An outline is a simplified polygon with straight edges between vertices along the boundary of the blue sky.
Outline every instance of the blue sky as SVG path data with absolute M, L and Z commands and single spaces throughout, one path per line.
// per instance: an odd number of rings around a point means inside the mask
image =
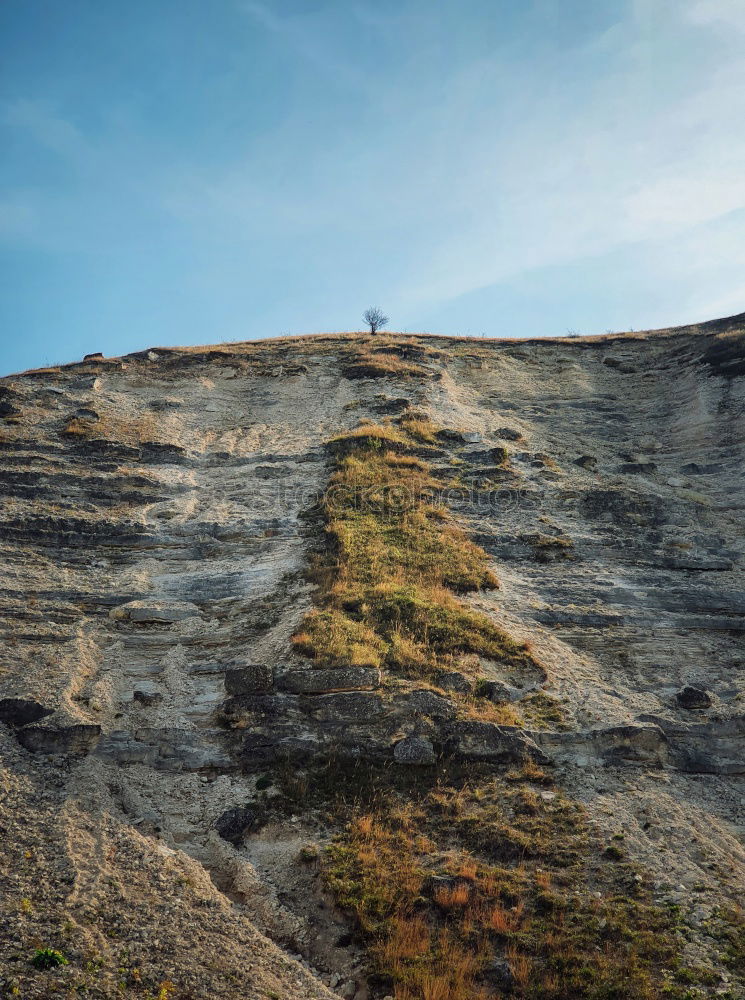
M 499 336 L 544 335 L 655 327 L 745 311 L 745 5 L 741 0 L 154 0 L 3 0 L 0 11 L 3 58 L 0 82 L 0 373 L 75 359 L 90 351 L 117 354 L 159 344 L 188 344 L 358 328 L 364 307 L 381 304 L 396 330 Z

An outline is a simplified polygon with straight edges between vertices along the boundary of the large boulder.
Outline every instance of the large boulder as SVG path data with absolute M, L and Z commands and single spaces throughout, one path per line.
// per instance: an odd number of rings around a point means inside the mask
M 440 669 L 435 672 L 432 678 L 434 684 L 443 689 L 465 694 L 471 693 L 473 688 L 473 684 L 471 680 L 463 674 L 457 671 Z
M 426 689 L 419 689 L 396 697 L 394 704 L 396 709 L 407 715 L 417 715 L 424 716 L 434 719 L 452 719 L 456 712 L 456 706 L 451 700 L 433 691 Z
M 222 703 L 216 714 L 219 722 L 233 729 L 242 729 L 260 724 L 275 725 L 281 720 L 290 717 L 300 709 L 298 696 L 287 694 L 267 693 L 235 695 Z
M 272 690 L 274 679 L 272 666 L 264 664 L 249 664 L 228 668 L 225 673 L 224 683 L 226 692 L 230 695 L 238 696 L 242 695 L 266 692 Z
M 141 624 L 169 624 L 199 616 L 199 608 L 191 602 L 171 601 L 157 601 L 133 600 L 111 610 L 110 617 L 117 621 L 128 621 Z
M 38 752 L 54 755 L 84 756 L 91 752 L 98 743 L 101 736 L 101 726 L 80 724 L 63 727 L 41 726 L 26 726 L 17 731 L 16 738 L 24 748 L 32 752 Z
M 483 980 L 488 986 L 497 988 L 498 990 L 511 993 L 517 984 L 516 980 L 508 961 L 501 959 L 494 959 L 483 968 L 481 975 Z
M 253 805 L 247 805 L 242 807 L 233 807 L 223 812 L 214 823 L 214 827 L 221 838 L 236 846 L 240 844 L 247 834 L 258 831 L 266 822 L 264 811 Z
M 680 707 L 688 710 L 705 709 L 709 708 L 712 703 L 710 695 L 702 689 L 691 685 L 687 685 L 677 693 L 676 698 L 677 702 Z
M 496 703 L 506 703 L 517 700 L 520 696 L 520 691 L 501 681 L 488 679 L 483 679 L 478 682 L 476 686 L 476 695 L 480 697 Z
M 13 726 L 24 726 L 31 723 L 37 722 L 43 718 L 52 714 L 54 710 L 46 707 L 33 700 L 24 698 L 2 698 L 0 702 L 0 722 Z
M 321 694 L 350 691 L 369 691 L 379 688 L 381 683 L 381 672 L 377 668 L 361 667 L 339 667 L 341 668 L 324 669 L 292 670 L 283 674 L 279 680 L 279 686 L 286 691 L 301 694 Z
M 590 736 L 595 747 L 603 757 L 609 760 L 624 760 L 646 762 L 659 765 L 667 759 L 668 747 L 668 740 L 660 726 L 653 722 L 639 721 L 631 723 L 591 731 Z
M 383 701 L 379 694 L 356 691 L 352 692 L 325 694 L 305 697 L 302 706 L 306 712 L 314 715 L 317 720 L 342 726 L 352 724 L 365 724 L 373 722 L 383 711 Z
M 428 739 L 420 736 L 411 736 L 398 741 L 394 747 L 394 759 L 397 764 L 412 766 L 427 766 L 435 763 L 436 757 L 433 745 Z
M 549 759 L 530 737 L 516 727 L 500 726 L 494 723 L 475 721 L 458 721 L 449 726 L 448 751 L 457 758 L 469 761 L 496 763 L 518 763 L 531 760 L 541 763 L 549 763 Z

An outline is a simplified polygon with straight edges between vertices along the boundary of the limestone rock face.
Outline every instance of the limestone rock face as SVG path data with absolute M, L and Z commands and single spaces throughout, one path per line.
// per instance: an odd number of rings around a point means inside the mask
M 539 784 L 541 768 L 581 802 L 603 837 L 623 834 L 623 848 L 666 904 L 702 906 L 707 914 L 741 899 L 745 888 L 745 721 L 745 480 L 745 317 L 683 329 L 605 337 L 518 342 L 393 336 L 385 349 L 411 372 L 358 359 L 371 345 L 355 335 L 147 351 L 25 373 L 0 381 L 0 557 L 4 560 L 0 596 L 0 827 L 9 855 L 0 864 L 0 992 L 39 998 L 69 989 L 68 981 L 34 978 L 25 953 L 74 925 L 70 964 L 80 972 L 93 954 L 103 957 L 96 995 L 117 997 L 122 947 L 153 996 L 171 978 L 185 997 L 330 999 L 330 969 L 343 996 L 370 997 L 361 955 L 333 943 L 353 934 L 345 915 L 331 912 L 308 865 L 295 864 L 304 843 L 328 844 L 331 833 L 309 790 L 309 775 L 321 775 L 329 788 L 364 764 L 416 784 L 441 767 L 535 775 L 536 795 L 553 795 Z M 463 599 L 532 648 L 532 667 L 464 654 L 434 673 L 399 675 L 353 662 L 326 669 L 299 655 L 291 640 L 318 596 L 307 569 L 325 543 L 318 510 L 336 459 L 326 442 L 363 421 L 395 420 L 408 410 L 427 413 L 439 431 L 412 454 L 426 458 L 439 485 L 435 499 L 487 553 L 502 586 Z M 511 990 L 510 968 L 498 957 L 483 973 L 489 989 Z M 34 916 L 18 911 L 23 899 L 33 900 Z

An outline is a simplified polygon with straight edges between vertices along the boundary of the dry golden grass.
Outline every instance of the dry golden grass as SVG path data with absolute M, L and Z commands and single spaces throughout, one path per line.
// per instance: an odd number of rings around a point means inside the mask
M 308 616 L 294 639 L 295 649 L 324 665 L 381 665 L 398 674 L 423 677 L 467 654 L 481 655 L 520 665 L 535 664 L 528 647 L 513 640 L 487 617 L 463 606 L 454 594 L 498 586 L 484 551 L 468 539 L 446 510 L 429 502 L 431 491 L 438 485 L 425 461 L 404 452 L 414 442 L 402 428 L 365 423 L 329 443 L 337 464 L 323 503 L 330 544 L 325 558 L 315 569 L 320 609 Z M 474 703 L 466 709 L 471 717 L 515 725 L 520 721 L 510 707 Z
M 406 445 L 406 438 L 392 427 L 383 425 L 376 425 L 366 421 L 360 421 L 359 427 L 343 433 L 329 440 L 328 447 L 335 452 L 347 452 L 357 449 L 378 450 L 383 447 L 390 448 Z
M 332 331 L 247 341 L 225 342 L 217 345 L 171 346 L 155 346 L 150 349 L 158 353 L 166 350 L 173 361 L 207 353 L 213 356 L 224 355 L 226 365 L 243 359 L 274 364 L 283 357 L 295 361 L 306 355 L 332 354 L 337 358 L 346 356 L 351 362 L 383 345 L 399 347 L 404 354 L 413 347 L 420 354 L 429 354 L 436 358 L 464 355 L 489 361 L 502 355 L 504 347 L 516 346 L 522 350 L 558 346 L 564 351 L 601 347 L 614 343 L 620 344 L 653 339 L 658 341 L 686 334 L 706 333 L 710 325 L 706 323 L 644 331 L 622 331 L 570 338 L 549 336 L 525 338 L 493 337 L 479 338 L 445 335 L 433 333 L 399 334 L 391 332 L 371 338 L 368 332 L 356 331 Z M 712 342 L 743 337 L 742 324 L 734 317 L 731 330 L 717 333 Z M 79 360 L 70 363 L 29 370 L 20 375 L 64 372 L 66 368 L 81 365 Z M 108 362 L 119 361 L 120 357 L 111 357 Z
M 401 419 L 401 428 L 414 439 L 423 443 L 431 444 L 437 440 L 437 427 L 426 415 L 408 414 Z
M 408 379 L 420 377 L 426 374 L 426 370 L 419 366 L 406 361 L 395 355 L 387 352 L 372 350 L 366 350 L 352 356 L 342 370 L 347 378 L 403 378 Z
M 458 877 L 467 881 L 472 881 L 476 879 L 478 872 L 478 864 L 472 859 L 466 857 L 462 860 L 457 872 Z
M 445 910 L 450 910 L 465 907 L 469 901 L 470 895 L 470 888 L 465 882 L 450 888 L 442 888 L 435 893 L 435 901 L 439 907 Z
M 64 437 L 86 440 L 103 440 L 132 445 L 136 445 L 146 441 L 151 442 L 163 442 L 161 424 L 152 413 L 131 417 L 125 417 L 108 413 L 104 413 L 97 417 L 73 416 L 67 419 L 61 431 Z
M 627 875 L 603 861 L 582 811 L 559 793 L 549 802 L 539 801 L 539 813 L 526 815 L 519 804 L 532 789 L 495 779 L 486 785 L 436 786 L 415 801 L 392 796 L 352 822 L 324 862 L 325 877 L 340 903 L 357 916 L 377 971 L 394 977 L 394 996 L 417 1000 L 439 996 L 464 1000 L 501 995 L 486 988 L 482 972 L 495 958 L 505 960 L 514 983 L 511 995 L 518 1000 L 657 1000 L 690 1000 L 691 994 L 672 977 L 677 966 L 674 917 L 628 889 Z M 502 849 L 500 831 L 512 823 L 529 850 L 523 859 L 484 860 L 482 853 Z M 479 856 L 464 848 L 463 838 L 484 844 Z M 441 872 L 456 882 L 442 886 L 427 875 Z M 604 889 L 601 899 L 594 896 L 599 885 Z M 694 982 L 688 969 L 686 983 Z
M 487 912 L 484 920 L 485 926 L 499 936 L 504 936 L 513 932 L 517 927 L 519 923 L 519 914 L 507 909 L 500 903 L 496 903 Z
M 512 975 L 519 990 L 524 992 L 530 982 L 532 966 L 530 958 L 513 947 L 507 949 L 506 955 Z
M 522 727 L 524 723 L 520 714 L 511 704 L 503 703 L 494 703 L 483 698 L 468 695 L 461 698 L 462 711 L 463 717 L 477 721 L 494 723 L 500 725 Z
M 428 923 L 423 916 L 397 914 L 392 918 L 389 932 L 377 948 L 377 954 L 381 962 L 385 967 L 394 969 L 394 975 L 401 975 L 404 970 L 403 963 L 410 960 L 419 958 L 429 950 L 431 939 L 431 931 Z
M 395 1000 L 470 1000 L 496 996 L 482 983 L 484 966 L 497 955 L 508 961 L 517 1000 L 656 1000 L 665 978 L 654 971 L 676 960 L 668 914 L 629 899 L 596 900 L 584 884 L 590 836 L 581 808 L 558 792 L 547 802 L 533 786 L 550 783 L 550 777 L 529 761 L 522 768 L 472 787 L 441 784 L 413 798 L 389 798 L 353 819 L 329 853 L 322 870 L 339 903 L 355 915 L 377 971 L 393 977 Z M 331 442 L 337 464 L 323 505 L 330 544 L 317 573 L 319 607 L 306 618 L 295 640 L 296 648 L 326 665 L 369 664 L 406 676 L 427 677 L 432 670 L 484 656 L 519 665 L 538 666 L 529 644 L 516 643 L 488 618 L 463 605 L 457 593 L 496 585 L 485 555 L 429 497 L 434 481 L 428 464 L 408 450 L 431 433 L 418 414 L 394 427 L 367 423 Z M 513 706 L 463 698 L 460 711 L 470 717 L 510 725 L 520 724 Z M 532 704 L 534 714 L 556 712 L 553 701 Z M 446 873 L 454 882 L 436 887 L 435 873 Z M 564 888 L 571 883 L 579 890 L 570 903 Z M 684 1000 L 673 989 L 668 1000 Z

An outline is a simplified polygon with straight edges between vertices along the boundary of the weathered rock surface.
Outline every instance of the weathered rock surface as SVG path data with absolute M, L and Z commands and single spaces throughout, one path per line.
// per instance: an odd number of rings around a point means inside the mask
M 48 726 L 26 726 L 17 732 L 17 738 L 20 744 L 31 752 L 40 752 L 52 755 L 70 755 L 74 757 L 85 756 L 97 745 L 101 735 L 101 726 L 80 724 L 62 727 Z
M 535 743 L 531 738 L 519 729 L 481 721 L 464 721 L 453 723 L 449 730 L 448 753 L 465 761 L 489 762 L 494 764 L 513 763 L 523 763 L 529 760 L 546 764 L 551 760 Z
M 708 693 L 694 686 L 686 685 L 676 696 L 677 702 L 682 708 L 689 709 L 707 709 L 712 705 L 711 698 Z
M 28 373 L 0 382 L 1 462 L 0 723 L 4 837 L 12 853 L 0 895 L 0 984 L 22 975 L 22 996 L 46 997 L 27 973 L 27 950 L 74 919 L 80 942 L 74 963 L 103 952 L 102 996 L 117 996 L 118 942 L 126 942 L 153 984 L 172 976 L 186 995 L 256 1000 L 331 997 L 319 978 L 269 942 L 264 933 L 338 975 L 347 996 L 365 998 L 366 975 L 349 950 L 322 945 L 311 924 L 322 912 L 293 862 L 303 843 L 328 837 L 316 818 L 259 828 L 232 813 L 272 801 L 279 775 L 301 786 L 309 769 L 372 761 L 406 779 L 406 767 L 547 767 L 585 806 L 603 833 L 624 833 L 624 849 L 660 887 L 697 886 L 696 899 L 711 909 L 745 893 L 745 725 L 745 593 L 743 515 L 745 508 L 745 320 L 737 318 L 683 330 L 605 338 L 520 343 L 411 338 L 404 345 L 424 375 L 374 376 L 354 364 L 355 337 L 319 338 L 196 349 L 162 349 Z M 319 534 L 316 506 L 329 477 L 328 439 L 366 419 L 400 415 L 411 405 L 447 431 L 420 450 L 443 483 L 441 499 L 491 557 L 502 587 L 468 600 L 532 648 L 544 669 L 463 660 L 423 681 L 352 666 L 322 671 L 292 653 L 290 639 L 314 599 L 303 570 Z M 558 706 L 520 729 L 477 717 L 507 701 L 516 712 L 538 690 Z M 559 538 L 571 544 L 571 558 L 538 559 L 536 552 Z M 34 920 L 19 917 L 18 900 L 46 892 Z M 507 991 L 509 970 L 497 964 L 487 978 L 493 989 Z M 299 917 L 294 896 L 313 898 Z
M 227 668 L 225 672 L 225 691 L 231 695 L 238 695 L 265 692 L 272 690 L 274 683 L 274 673 L 272 665 L 262 664 L 252 664 L 244 666 Z
M 332 669 L 311 669 L 291 670 L 282 674 L 279 680 L 279 686 L 287 691 L 299 694 L 321 694 L 334 692 L 374 690 L 381 686 L 381 673 L 379 669 L 359 667 L 347 667 Z
M 53 714 L 53 710 L 45 707 L 37 702 L 23 698 L 2 698 L 0 702 L 0 722 L 12 726 L 23 726 L 38 721 L 46 716 Z
M 399 765 L 420 766 L 435 764 L 436 756 L 433 745 L 426 737 L 412 736 L 403 739 L 396 743 L 394 749 L 394 759 Z
M 230 808 L 222 813 L 215 822 L 214 826 L 220 837 L 236 846 L 241 843 L 247 834 L 257 831 L 266 821 L 265 815 L 260 809 L 250 806 Z

